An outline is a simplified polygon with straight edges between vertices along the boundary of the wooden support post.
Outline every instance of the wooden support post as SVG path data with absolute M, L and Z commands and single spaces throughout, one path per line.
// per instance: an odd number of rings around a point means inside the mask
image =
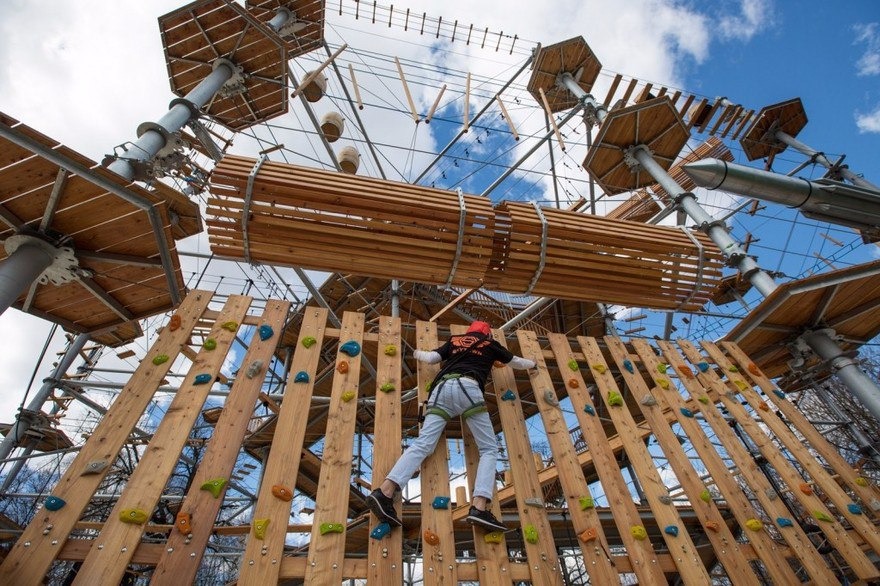
M 613 104 L 611 102 L 618 87 L 622 79 L 622 74 L 616 74 L 602 103 L 606 106 L 609 110 Z
M 451 301 L 439 311 L 431 317 L 428 321 L 435 322 L 440 317 L 466 299 L 480 288 L 476 288 L 471 288 L 467 289 L 461 293 L 454 299 Z
M 372 473 L 372 487 L 377 489 L 401 453 L 401 376 L 402 352 L 400 329 L 400 318 L 383 316 L 379 320 L 379 335 L 377 352 L 374 433 L 374 453 Z M 382 539 L 370 539 L 368 546 L 368 583 L 380 586 L 386 584 L 399 584 L 403 583 L 402 560 L 402 530 L 394 529 Z M 370 530 L 379 524 L 374 515 L 370 515 Z M 392 385 L 394 390 L 383 390 L 383 385 Z M 388 353 L 389 348 L 395 348 L 393 355 Z
M 294 488 L 299 467 L 308 417 L 303 416 L 303 409 L 310 405 L 324 338 L 328 310 L 324 308 L 309 308 L 305 310 L 283 398 L 275 429 L 283 432 L 283 439 L 277 436 L 265 463 L 262 481 L 253 513 L 253 519 L 269 519 L 263 539 L 257 539 L 252 528 L 249 533 L 238 580 L 243 584 L 278 584 L 280 564 L 271 562 L 282 558 L 287 532 L 287 524 L 291 510 L 291 504 L 272 495 L 272 486 L 279 485 Z M 304 371 L 309 377 L 308 382 L 296 382 L 296 375 Z M 314 337 L 315 343 L 307 348 L 301 341 L 307 337 Z
M 446 88 L 446 84 L 443 84 L 440 90 L 425 119 L 425 123 L 429 124 L 432 118 Z
M 216 323 L 212 326 L 210 336 L 218 342 L 216 348 L 210 351 L 202 348 L 153 435 L 148 447 L 126 484 L 123 491 L 109 515 L 103 529 L 93 542 L 101 547 L 93 547 L 77 573 L 74 584 L 117 584 L 122 580 L 127 566 L 146 528 L 145 524 L 122 522 L 121 517 L 126 510 L 140 510 L 150 517 L 175 466 L 182 448 L 233 343 L 238 326 L 245 316 L 251 301 L 249 297 L 233 295 L 229 297 Z M 208 374 L 210 382 L 206 384 L 197 384 L 196 377 Z
M 612 405 L 608 394 L 612 392 L 620 393 L 621 389 L 617 385 L 595 338 L 579 336 L 578 341 L 587 361 L 594 372 L 594 376 L 599 389 L 599 393 L 607 408 L 608 413 L 619 435 L 623 440 L 629 461 L 642 487 L 668 549 L 678 553 L 673 557 L 681 579 L 684 584 L 710 584 L 711 580 L 691 539 L 686 531 L 681 531 L 675 536 L 663 530 L 667 526 L 683 527 L 683 523 L 676 508 L 661 503 L 660 497 L 667 496 L 668 492 L 644 443 L 633 440 L 637 426 L 625 403 L 617 407 Z M 595 371 L 597 365 L 606 368 L 604 372 Z
M 358 107 L 359 110 L 363 110 L 364 106 L 361 97 L 359 86 L 356 79 L 354 71 L 353 66 L 349 63 L 348 67 Z
M 542 87 L 538 87 L 547 118 L 553 129 L 562 151 L 565 151 L 566 149 L 561 133 L 557 125 Z
M 519 141 L 520 139 L 513 121 L 510 116 L 499 94 L 495 98 L 501 110 L 503 117 L 507 123 L 516 141 Z
M 469 106 L 470 92 L 471 74 L 472 73 L 468 72 L 466 79 L 463 108 L 463 133 L 467 133 L 469 129 Z
M 420 119 L 418 114 L 406 80 L 404 74 L 402 67 L 398 58 L 394 57 L 400 79 L 402 83 L 405 95 L 407 99 L 414 122 L 418 125 Z
M 345 528 L 347 521 L 348 489 L 351 473 L 352 450 L 358 404 L 358 392 L 362 351 L 353 357 L 340 350 L 337 354 L 327 422 L 327 427 L 312 530 L 305 579 L 307 584 L 324 585 L 340 584 L 343 578 L 342 568 L 345 549 Z M 362 313 L 344 312 L 338 345 L 353 341 L 362 347 L 364 318 Z M 342 532 L 329 531 L 322 534 L 322 528 L 340 525 L 344 526 Z M 349 365 L 347 369 L 340 368 L 343 361 Z M 355 397 L 350 397 L 347 393 L 353 393 Z
M 180 508 L 180 512 L 190 515 L 189 531 L 173 530 L 170 534 L 151 580 L 153 586 L 189 584 L 194 582 L 209 538 L 223 500 L 200 488 L 205 483 L 216 478 L 229 478 L 232 472 L 256 402 L 279 339 L 278 333 L 265 340 L 256 334 L 251 337 L 251 343 L 213 432 L 204 455 L 193 478 L 191 486 Z M 261 318 L 261 324 L 269 325 L 275 333 L 281 332 L 291 304 L 286 301 L 270 300 L 267 305 Z M 264 366 L 251 378 L 244 373 L 256 361 L 260 361 Z
M 424 578 L 426 586 L 458 583 L 457 566 L 454 562 L 455 552 L 454 534 L 450 510 L 432 508 L 432 502 L 436 496 L 450 497 L 450 489 L 448 465 L 448 451 L 445 432 L 440 435 L 435 451 L 424 460 L 421 470 L 421 526 L 423 541 L 425 533 L 429 531 L 440 537 L 439 542 L 436 546 L 425 542 L 423 546 L 424 556 Z M 436 323 L 419 321 L 416 325 L 417 347 L 422 350 L 433 350 L 439 346 L 437 335 Z M 426 387 L 439 370 L 438 365 L 418 363 L 419 402 L 427 400 Z
M 163 328 L 156 341 L 81 449 L 77 457 L 62 476 L 52 493 L 66 501 L 66 506 L 56 511 L 41 508 L 9 552 L 0 569 L 0 583 L 28 586 L 43 584 L 45 576 L 67 537 L 82 514 L 137 422 L 149 403 L 211 299 L 211 292 L 194 289 L 187 296 L 174 314 L 181 317 L 181 326 L 173 331 L 167 326 Z M 97 474 L 83 474 L 92 462 L 106 461 L 109 465 Z M 168 356 L 168 360 L 157 365 L 151 361 L 158 356 Z
M 347 44 L 343 44 L 316 69 L 309 72 L 291 94 L 291 98 L 297 97 L 308 85 L 313 80 L 319 75 L 320 75 L 325 68 L 334 61 L 337 56 L 347 48 Z

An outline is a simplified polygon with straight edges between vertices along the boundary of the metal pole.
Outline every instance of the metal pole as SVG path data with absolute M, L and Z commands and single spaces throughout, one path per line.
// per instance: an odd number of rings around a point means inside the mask
M 783 131 L 777 130 L 774 135 L 777 139 L 805 155 L 828 169 L 833 169 L 834 165 L 827 159 L 824 154 L 815 150 L 794 138 Z M 865 188 L 880 190 L 878 186 L 852 172 L 846 166 L 839 169 L 841 175 L 855 185 Z
M 24 242 L 0 264 L 0 315 L 15 302 L 14 301 L 54 262 L 53 246 L 36 238 L 32 238 Z

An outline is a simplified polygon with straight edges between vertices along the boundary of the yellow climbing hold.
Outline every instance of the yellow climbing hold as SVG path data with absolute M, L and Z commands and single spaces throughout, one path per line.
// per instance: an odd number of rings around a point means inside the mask
M 641 525 L 637 525 L 631 527 L 630 531 L 633 538 L 637 540 L 643 540 L 647 538 L 647 532 L 645 528 Z
M 388 393 L 394 391 L 396 388 L 393 382 L 389 382 L 382 384 L 379 389 L 379 390 L 384 393 Z
M 343 393 L 341 398 L 344 402 L 348 402 L 352 400 L 356 395 L 357 394 L 353 391 L 347 391 Z
M 344 525 L 341 523 L 335 523 L 327 522 L 325 523 L 321 523 L 319 527 L 320 533 L 322 535 L 329 533 L 344 533 Z
M 265 538 L 268 525 L 269 525 L 270 519 L 266 518 L 262 518 L 258 519 L 254 519 L 253 526 L 255 537 L 261 540 Z
M 169 360 L 169 356 L 165 354 L 159 354 L 152 359 L 152 363 L 155 365 L 160 365 L 168 361 Z
M 739 372 L 739 370 L 735 365 L 731 365 L 728 369 L 729 372 L 733 372 L 735 373 Z
M 656 381 L 659 386 L 665 390 L 667 390 L 670 388 L 670 384 L 668 380 L 666 379 L 659 379 Z
M 590 509 L 594 507 L 594 499 L 590 496 L 584 496 L 579 498 L 579 502 L 581 510 L 585 510 Z
M 387 356 L 395 356 L 397 353 L 397 347 L 394 345 L 389 344 L 385 346 L 384 353 Z
M 538 542 L 538 532 L 534 525 L 529 524 L 523 527 L 522 532 L 523 530 L 524 539 L 529 543 L 534 544 Z
M 701 491 L 699 498 L 703 501 L 707 503 L 709 503 L 712 499 L 711 492 L 707 489 L 705 489 Z
M 615 391 L 609 391 L 607 401 L 609 406 L 623 406 L 623 400 L 622 396 L 619 392 Z
M 238 323 L 234 321 L 227 321 L 222 324 L 221 328 L 231 332 L 236 332 L 238 328 Z
M 591 368 L 601 374 L 604 374 L 607 370 L 606 366 L 604 364 L 598 363 L 597 364 L 593 364 L 592 363 Z
M 219 498 L 222 491 L 227 481 L 225 478 L 217 478 L 204 482 L 200 487 L 201 490 L 205 490 L 211 493 L 214 498 Z
M 750 388 L 748 384 L 742 380 L 737 379 L 733 381 L 734 383 L 740 391 L 744 391 L 749 388 Z
M 812 511 L 812 516 L 816 519 L 820 521 L 827 522 L 832 522 L 835 520 L 831 516 L 826 513 L 822 511 Z
M 493 532 L 488 532 L 484 534 L 484 543 L 493 543 L 498 544 L 502 543 L 503 537 L 503 533 L 499 531 L 491 531 Z
M 863 477 L 859 476 L 855 478 L 854 482 L 859 486 L 863 487 L 867 487 L 869 484 L 868 480 Z
M 149 519 L 146 511 L 136 508 L 126 508 L 121 511 L 119 515 L 119 520 L 125 523 L 141 525 L 145 523 Z
M 763 523 L 759 520 L 754 518 L 750 518 L 745 522 L 745 526 L 749 529 L 753 531 L 760 531 L 763 527 Z
M 302 338 L 301 343 L 307 349 L 312 347 L 317 341 L 315 337 L 311 336 L 306 336 Z
M 709 402 L 709 398 L 703 394 L 696 399 L 700 402 L 704 404 L 708 404 Z

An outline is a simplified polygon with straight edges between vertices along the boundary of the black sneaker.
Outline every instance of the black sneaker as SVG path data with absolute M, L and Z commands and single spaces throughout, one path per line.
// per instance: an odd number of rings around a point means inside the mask
M 488 510 L 481 511 L 472 506 L 471 506 L 468 515 L 465 520 L 472 524 L 479 525 L 489 530 L 505 532 L 509 529 L 501 522 L 495 518 L 493 514 Z
M 380 520 L 388 523 L 394 527 L 402 527 L 402 521 L 397 517 L 392 498 L 386 496 L 378 488 L 369 494 L 366 499 L 367 505 L 371 512 L 377 516 Z

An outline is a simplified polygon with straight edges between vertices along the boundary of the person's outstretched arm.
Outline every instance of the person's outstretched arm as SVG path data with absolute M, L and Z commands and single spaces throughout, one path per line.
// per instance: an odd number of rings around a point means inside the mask
M 529 359 L 514 355 L 511 361 L 506 364 L 514 369 L 525 370 L 530 370 L 536 368 L 537 364 L 534 360 Z
M 435 364 L 441 362 L 442 356 L 436 351 L 425 351 L 416 349 L 413 353 L 414 358 L 418 361 L 423 362 L 429 364 Z

